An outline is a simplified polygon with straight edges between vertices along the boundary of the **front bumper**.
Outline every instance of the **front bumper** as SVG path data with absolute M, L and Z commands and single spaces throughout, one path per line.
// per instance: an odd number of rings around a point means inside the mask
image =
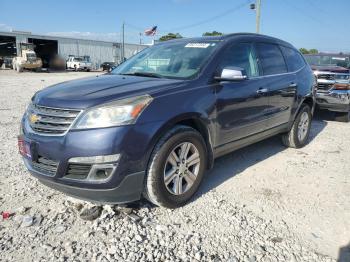
M 154 138 L 157 131 L 162 125 L 162 122 L 155 122 L 144 124 L 116 127 L 85 130 L 68 131 L 65 135 L 59 136 L 47 136 L 38 134 L 32 131 L 24 116 L 22 120 L 22 135 L 24 140 L 34 145 L 36 157 L 52 161 L 48 164 L 57 163 L 56 169 L 50 173 L 37 168 L 38 164 L 35 158 L 31 160 L 24 157 L 24 162 L 30 173 L 45 185 L 72 196 L 82 199 L 100 203 L 124 203 L 134 201 L 140 199 L 142 194 L 145 171 L 147 167 L 148 160 L 155 142 Z M 116 167 L 108 180 L 102 182 L 98 182 L 75 179 L 68 179 L 67 174 L 70 168 L 70 159 L 80 157 L 87 157 L 111 155 L 120 154 Z
M 118 204 L 127 203 L 139 200 L 141 196 L 143 189 L 143 184 L 144 176 L 145 172 L 140 172 L 128 175 L 122 180 L 118 186 L 114 188 L 102 189 L 85 188 L 81 187 L 67 185 L 62 183 L 47 179 L 43 179 L 44 174 L 39 173 L 32 170 L 30 173 L 37 178 L 38 178 L 41 183 L 51 188 L 59 191 L 68 195 L 76 198 L 94 203 L 101 204 Z
M 350 110 L 350 91 L 348 90 L 331 90 L 327 92 L 317 92 L 316 95 L 316 102 L 319 108 L 322 109 L 326 109 L 331 111 L 342 112 L 349 112 Z

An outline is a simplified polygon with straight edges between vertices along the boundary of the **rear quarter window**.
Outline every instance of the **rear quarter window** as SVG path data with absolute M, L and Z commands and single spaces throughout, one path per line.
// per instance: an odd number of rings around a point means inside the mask
M 257 43 L 256 46 L 257 51 L 261 67 L 262 67 L 263 75 L 268 75 L 279 74 L 288 72 L 286 64 L 284 58 L 280 49 L 278 45 L 274 44 L 262 43 Z
M 297 71 L 303 67 L 305 66 L 305 62 L 300 53 L 295 50 L 294 49 L 282 46 L 281 47 L 282 51 L 285 57 L 288 69 L 291 72 Z

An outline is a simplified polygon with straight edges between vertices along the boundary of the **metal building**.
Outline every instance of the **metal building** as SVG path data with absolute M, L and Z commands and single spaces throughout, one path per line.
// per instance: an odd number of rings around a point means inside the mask
M 104 62 L 121 62 L 121 43 L 95 40 L 80 39 L 54 36 L 32 34 L 32 32 L 14 31 L 12 32 L 0 32 L 0 57 L 12 57 L 19 53 L 21 43 L 33 43 L 35 47 L 34 51 L 36 52 L 37 56 L 41 58 L 47 64 L 50 59 L 56 55 L 58 55 L 67 60 L 69 55 L 80 56 L 90 56 L 90 58 L 94 68 L 99 68 L 99 65 Z M 125 58 L 127 58 L 147 47 L 147 46 L 136 44 L 131 44 L 125 43 L 124 50 Z

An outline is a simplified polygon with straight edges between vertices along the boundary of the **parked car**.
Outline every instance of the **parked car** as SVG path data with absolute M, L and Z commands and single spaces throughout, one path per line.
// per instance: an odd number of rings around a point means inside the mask
M 0 57 L 0 68 L 7 69 L 5 68 L 13 69 L 12 64 L 13 57 Z
M 317 87 L 316 100 L 318 108 L 336 112 L 336 120 L 344 122 L 349 122 L 350 120 L 350 56 L 335 54 L 316 54 L 314 55 L 305 55 L 306 59 L 311 66 L 317 79 Z
M 100 67 L 101 67 L 103 71 L 107 71 L 109 72 L 114 68 L 116 67 L 116 63 L 112 62 L 105 62 L 101 64 Z
M 36 56 L 36 53 L 35 53 L 33 44 L 25 43 L 21 43 L 21 49 L 19 55 L 13 58 L 12 63 L 14 71 L 15 70 L 18 72 L 22 72 L 23 70 L 24 69 L 37 71 L 41 69 L 42 65 L 42 60 Z
M 67 68 L 69 69 L 73 69 L 76 71 L 80 70 L 84 70 L 89 72 L 92 68 L 92 64 L 87 56 L 83 57 L 74 56 L 70 56 L 67 61 Z
M 75 197 L 100 203 L 124 203 L 139 200 L 142 196 L 158 206 L 174 208 L 185 204 L 198 189 L 205 171 L 213 167 L 214 159 L 237 149 L 281 133 L 283 143 L 288 147 L 301 148 L 307 143 L 315 103 L 313 91 L 315 80 L 311 69 L 297 49 L 282 40 L 262 35 L 241 33 L 215 37 L 174 40 L 158 44 L 142 51 L 120 65 L 110 74 L 66 82 L 49 87 L 36 93 L 22 119 L 18 143 L 24 162 L 30 173 L 46 185 Z

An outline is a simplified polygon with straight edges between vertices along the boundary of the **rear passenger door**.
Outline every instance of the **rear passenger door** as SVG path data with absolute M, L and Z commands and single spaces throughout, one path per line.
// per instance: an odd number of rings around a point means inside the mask
M 262 78 L 262 82 L 267 94 L 269 102 L 269 109 L 268 111 L 269 119 L 266 127 L 271 128 L 279 126 L 289 122 L 292 108 L 296 97 L 297 84 L 296 79 L 296 74 L 288 72 L 288 68 L 279 45 L 271 43 L 256 43 L 256 48 L 261 69 L 263 75 Z

